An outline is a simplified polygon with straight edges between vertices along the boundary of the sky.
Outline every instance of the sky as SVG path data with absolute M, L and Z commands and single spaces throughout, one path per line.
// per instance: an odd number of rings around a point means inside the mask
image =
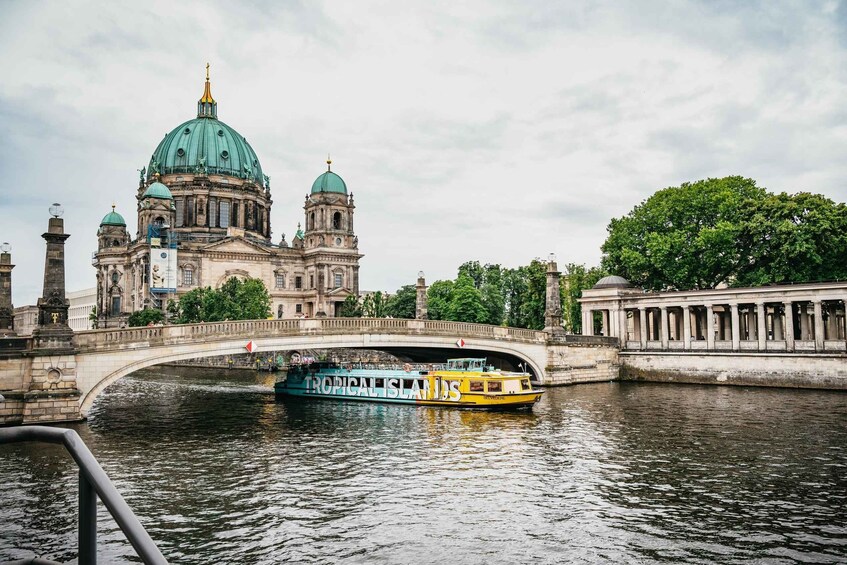
M 363 290 L 393 291 L 425 272 L 428 282 L 455 276 L 457 267 L 468 259 L 514 267 L 554 252 L 563 263 L 599 264 L 609 219 L 624 215 L 659 189 L 705 178 L 740 174 L 775 192 L 817 192 L 841 203 L 847 199 L 847 134 L 847 5 L 841 1 L 714 1 L 634 2 L 570 1 L 242 2 L 51 2 L 0 0 L 0 241 L 12 244 L 14 306 L 34 303 L 41 292 L 48 208 L 55 201 L 65 207 L 67 291 L 95 286 L 92 262 L 98 224 L 114 203 L 135 235 L 137 175 L 165 133 L 195 115 L 208 61 L 219 118 L 247 138 L 271 180 L 273 242 L 292 237 L 303 216 L 303 199 L 331 153 L 333 166 L 355 196 Z

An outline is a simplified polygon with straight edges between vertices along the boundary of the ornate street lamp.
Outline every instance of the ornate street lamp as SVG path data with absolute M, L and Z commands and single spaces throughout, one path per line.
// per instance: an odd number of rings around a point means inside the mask
M 50 214 L 55 218 L 59 218 L 64 214 L 64 209 L 61 204 L 57 203 L 53 203 L 49 209 Z
M 0 246 L 0 252 L 4 253 L 8 253 L 10 252 L 12 247 L 11 246 L 8 242 L 3 242 Z

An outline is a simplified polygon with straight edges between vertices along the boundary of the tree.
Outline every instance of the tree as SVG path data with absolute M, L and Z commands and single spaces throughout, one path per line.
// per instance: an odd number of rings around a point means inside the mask
M 95 304 L 92 308 L 89 314 L 89 322 L 92 329 L 98 329 L 99 322 L 98 317 L 97 307 Z
M 362 317 L 362 308 L 357 297 L 353 295 L 348 295 L 345 299 L 340 309 L 339 313 L 340 317 Z
M 791 195 L 782 193 L 767 195 L 764 199 L 748 201 L 743 205 L 742 213 L 746 219 L 739 240 L 744 253 L 737 276 L 733 282 L 734 286 L 756 286 L 773 283 L 801 282 L 843 279 L 847 276 L 847 207 L 844 203 L 837 204 L 822 195 L 806 193 Z
M 504 287 L 504 280 L 503 271 L 499 265 L 494 265 L 486 264 L 484 268 L 484 273 L 482 282 L 480 286 L 480 291 L 483 305 L 487 313 L 485 323 L 496 325 L 501 325 L 504 321 L 506 306 Z
M 385 308 L 386 315 L 396 318 L 401 318 L 414 319 L 416 311 L 416 303 L 417 293 L 415 285 L 404 285 L 392 296 L 388 299 Z
M 738 239 L 744 228 L 743 206 L 750 201 L 759 201 L 766 197 L 766 190 L 756 186 L 755 181 L 738 176 L 717 179 L 708 179 L 660 190 L 634 209 L 626 216 L 612 220 L 607 228 L 608 236 L 602 247 L 604 255 L 602 265 L 606 271 L 625 277 L 635 285 L 655 290 L 704 288 L 712 288 L 721 283 L 730 281 L 738 271 L 741 261 Z
M 263 282 L 259 279 L 247 279 L 242 281 L 232 276 L 217 290 L 207 287 L 193 289 L 182 296 L 173 311 L 178 315 L 176 322 L 181 323 L 212 322 L 229 320 L 266 319 L 270 314 L 270 298 Z
M 364 317 L 379 318 L 385 317 L 385 306 L 386 301 L 382 292 L 381 291 L 377 291 L 364 297 L 362 304 L 362 314 Z
M 146 326 L 150 324 L 157 324 L 164 321 L 164 315 L 161 310 L 153 308 L 144 308 L 143 310 L 137 311 L 129 315 L 127 322 L 130 327 L 135 327 Z
M 474 285 L 473 279 L 469 276 L 465 274 L 460 274 L 455 283 L 448 309 L 448 319 L 455 321 L 478 323 L 484 323 L 487 318 L 488 314 L 483 304 L 480 292 Z
M 427 302 L 428 318 L 432 320 L 449 320 L 449 308 L 452 297 L 454 282 L 449 280 L 438 280 L 429 286 L 427 293 Z
M 580 300 L 583 290 L 592 288 L 596 282 L 606 274 L 601 268 L 597 267 L 586 268 L 583 264 L 566 264 L 560 281 L 562 293 L 563 324 L 567 331 L 576 334 L 582 333 L 582 314 Z

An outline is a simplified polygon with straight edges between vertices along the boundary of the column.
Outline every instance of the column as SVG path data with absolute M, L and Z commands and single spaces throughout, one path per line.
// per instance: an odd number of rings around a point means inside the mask
M 747 312 L 746 321 L 746 328 L 747 334 L 746 339 L 752 341 L 759 334 L 757 322 L 757 316 L 758 306 L 756 311 L 754 312 L 753 308 L 749 307 Z M 756 336 L 754 336 L 754 327 L 756 331 Z
M 601 315 L 601 333 L 603 336 L 607 336 L 611 335 L 610 331 L 609 316 L 609 311 L 605 309 L 600 311 Z
M 765 351 L 767 346 L 766 341 L 767 337 L 766 320 L 766 305 L 762 302 L 756 302 L 757 324 L 757 333 L 758 349 L 761 351 Z
M 416 307 L 415 318 L 419 320 L 424 320 L 428 319 L 427 308 L 427 286 L 425 280 L 425 275 L 423 271 L 419 271 L 416 287 Z
M 619 325 L 619 336 L 621 347 L 625 349 L 628 339 L 628 333 L 627 314 L 625 309 L 621 308 L 618 312 Z
M 687 350 L 691 348 L 691 325 L 690 310 L 688 305 L 684 305 L 682 308 L 683 312 L 683 337 L 684 343 L 683 348 Z
M 821 300 L 816 300 L 813 302 L 814 320 L 814 332 L 815 350 L 821 352 L 824 348 L 824 331 L 823 327 L 822 304 Z
M 705 305 L 706 311 L 706 332 L 707 350 L 715 350 L 715 333 L 713 305 L 709 304 Z
M 564 335 L 565 331 L 562 325 L 562 313 L 559 278 L 560 274 L 557 269 L 557 264 L 555 260 L 555 255 L 551 254 L 548 259 L 546 278 L 545 326 L 544 331 L 551 335 L 558 336 Z
M 661 345 L 662 349 L 667 349 L 669 340 L 669 324 L 667 306 L 660 306 L 660 335 Z
M 733 351 L 738 351 L 740 348 L 740 325 L 738 304 L 730 304 L 731 312 L 731 331 L 732 347 Z
M 582 316 L 582 335 L 588 336 L 593 335 L 592 311 L 583 305 Z
M 795 347 L 793 311 L 793 304 L 790 300 L 784 303 L 785 312 L 784 321 L 784 334 L 786 347 L 786 351 L 794 351 Z
M 800 336 L 800 340 L 807 341 L 811 339 L 811 327 L 809 321 L 808 305 L 805 302 L 798 305 L 799 309 Z
M 644 350 L 646 349 L 647 335 L 646 312 L 645 307 L 638 307 L 639 315 L 640 342 L 641 349 Z
M 14 309 L 11 298 L 12 286 L 12 280 L 11 273 L 14 266 L 11 262 L 11 246 L 7 243 L 3 243 L 0 247 L 0 280 L 0 336 L 10 336 L 15 334 L 14 329 Z
M 784 335 L 783 326 L 784 328 L 783 320 L 779 312 L 780 306 L 777 304 L 774 305 L 773 320 L 773 341 L 784 341 Z

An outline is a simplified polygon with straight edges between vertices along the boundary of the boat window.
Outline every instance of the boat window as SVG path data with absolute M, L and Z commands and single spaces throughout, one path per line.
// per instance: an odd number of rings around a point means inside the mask
M 375 383 L 374 387 L 377 388 L 384 388 L 385 386 L 385 379 L 383 378 L 377 378 L 376 380 L 375 378 Z
M 482 392 L 484 389 L 483 382 L 481 381 L 470 381 L 469 386 L 469 390 L 472 392 Z
M 488 383 L 488 392 L 501 392 L 502 390 L 502 382 L 498 381 L 491 381 L 489 382 Z
M 531 388 L 531 384 L 529 379 L 525 379 L 521 380 L 522 389 L 525 390 L 530 390 Z

